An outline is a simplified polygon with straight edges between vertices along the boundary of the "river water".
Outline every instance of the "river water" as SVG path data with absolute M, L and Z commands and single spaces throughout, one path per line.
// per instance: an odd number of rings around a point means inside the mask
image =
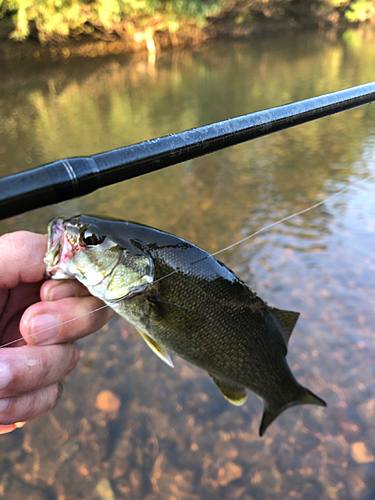
M 174 371 L 156 357 L 130 325 L 117 317 L 97 333 L 79 342 L 83 354 L 79 365 L 66 381 L 64 395 L 58 406 L 43 418 L 0 438 L 0 498 L 44 500 L 109 499 L 175 500 L 222 499 L 234 500 L 299 499 L 370 499 L 375 497 L 375 291 L 375 182 L 367 179 L 323 205 L 255 236 L 218 256 L 273 306 L 302 312 L 289 344 L 288 361 L 299 381 L 327 400 L 328 408 L 309 406 L 290 408 L 274 422 L 262 439 L 257 436 L 263 403 L 250 392 L 247 403 L 240 408 L 227 404 L 206 373 L 174 356 Z M 336 36 L 329 34 L 306 34 L 251 41 L 219 41 L 159 56 L 154 66 L 144 55 L 31 63 L 0 68 L 0 176 L 6 175 L 66 157 L 88 155 L 262 109 L 372 81 L 375 67 L 375 39 L 371 34 L 352 31 Z M 120 217 L 158 227 L 189 240 L 213 253 L 288 215 L 304 209 L 375 173 L 375 105 L 371 104 L 97 191 L 83 198 L 44 208 L 1 222 L 0 233 L 21 229 L 44 232 L 50 217 L 90 213 Z M 120 399 L 121 407 L 109 413 L 97 407 L 101 391 L 110 391 Z

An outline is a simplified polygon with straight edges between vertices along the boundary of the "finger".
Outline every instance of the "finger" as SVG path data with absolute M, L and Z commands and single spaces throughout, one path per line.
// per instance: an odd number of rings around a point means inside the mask
M 90 294 L 86 287 L 76 280 L 70 280 L 49 280 L 44 283 L 43 284 L 40 291 L 40 296 L 42 301 L 54 301 L 70 297 L 81 297 L 90 295 Z
M 100 329 L 115 314 L 112 309 L 104 305 L 102 301 L 90 295 L 91 296 L 78 298 L 76 297 L 63 299 L 51 302 L 40 302 L 29 307 L 25 312 L 20 323 L 20 331 L 27 343 L 32 345 L 41 344 L 47 345 L 77 340 Z
M 13 347 L 26 344 L 21 336 L 19 326 L 20 320 L 26 308 L 32 304 L 39 301 L 40 289 L 41 282 L 37 283 L 21 283 L 13 289 L 7 291 L 7 299 L 3 309 L 0 308 L 0 338 L 1 346 L 12 342 Z M 20 342 L 15 343 L 16 339 L 20 339 Z
M 43 388 L 27 394 L 12 398 L 0 399 L 0 425 L 9 425 L 15 422 L 33 420 L 39 418 L 52 409 L 59 394 L 59 388 L 58 384 L 54 384 L 54 385 Z
M 0 349 L 0 400 L 11 398 L 26 394 L 54 384 L 58 382 L 70 372 L 76 365 L 79 359 L 79 350 L 75 343 L 74 343 L 47 346 L 23 346 L 15 348 L 6 348 Z M 12 421 L 11 423 L 25 419 L 19 418 Z
M 4 425 L 0 425 L 0 435 L 1 435 L 12 432 L 12 431 L 22 427 L 26 424 L 26 421 L 22 422 L 17 422 L 13 424 Z
M 45 266 L 43 259 L 47 249 L 47 236 L 24 231 L 18 231 L 0 236 L 0 287 L 8 289 L 13 288 L 22 282 L 28 283 L 41 281 L 44 278 Z

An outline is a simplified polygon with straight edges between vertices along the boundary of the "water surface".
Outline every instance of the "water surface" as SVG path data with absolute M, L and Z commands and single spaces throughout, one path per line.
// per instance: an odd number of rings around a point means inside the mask
M 130 325 L 117 318 L 99 332 L 81 341 L 82 360 L 66 381 L 63 399 L 49 415 L 1 438 L 0 467 L 0 497 L 16 499 L 197 499 L 369 499 L 375 497 L 375 381 L 374 354 L 375 294 L 374 290 L 375 182 L 368 180 L 317 208 L 266 231 L 219 256 L 271 305 L 302 312 L 290 342 L 288 360 L 298 379 L 326 400 L 329 408 L 303 407 L 290 408 L 271 426 L 262 440 L 257 436 L 263 403 L 251 392 L 243 408 L 229 406 L 205 372 L 174 356 L 174 371 L 153 354 Z M 350 32 L 341 37 L 315 33 L 247 42 L 215 42 L 159 57 L 155 66 L 149 65 L 146 56 L 104 58 L 2 67 L 0 74 L 0 175 L 21 171 L 62 157 L 88 155 L 219 120 L 372 81 L 374 72 L 375 42 L 369 35 Z M 214 253 L 275 221 L 303 209 L 348 186 L 375 173 L 375 106 L 368 105 L 97 191 L 87 197 L 38 210 L 1 222 L 0 233 L 21 229 L 44 232 L 51 216 L 84 213 L 114 216 L 145 223 L 179 235 Z M 99 392 L 108 389 L 121 398 L 121 408 L 109 414 L 95 408 Z

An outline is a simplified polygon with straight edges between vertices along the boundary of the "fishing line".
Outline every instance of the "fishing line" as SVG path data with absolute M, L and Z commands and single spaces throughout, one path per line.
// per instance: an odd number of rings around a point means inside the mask
M 301 215 L 322 205 L 336 197 L 342 194 L 361 183 L 363 183 L 371 179 L 375 178 L 375 174 L 373 174 L 352 184 L 333 194 L 321 201 L 309 207 L 298 212 L 285 217 L 260 229 L 259 230 L 229 246 L 225 247 L 225 248 L 211 254 L 211 256 L 214 256 L 232 248 L 239 244 L 240 244 L 257 235 L 277 225 L 297 216 Z
M 275 226 L 286 221 L 303 214 L 307 212 L 325 204 L 329 201 L 342 194 L 348 191 L 356 186 L 369 180 L 375 178 L 375 173 L 363 179 L 359 180 L 352 184 L 333 194 L 309 207 L 287 216 L 266 226 L 265 226 L 251 234 L 224 248 L 208 255 L 215 256 L 234 247 Z M 154 281 L 155 283 L 172 275 L 179 271 L 180 268 Z M 190 263 L 191 265 L 200 261 L 204 259 L 199 259 L 201 260 Z
M 361 179 L 333 194 L 309 207 L 287 216 L 264 227 L 228 246 L 209 255 L 210 256 L 214 256 L 224 252 L 248 240 L 261 233 L 270 229 L 275 226 L 312 210 L 327 203 L 329 201 L 339 196 L 357 186 L 370 180 L 375 178 L 375 174 L 373 174 Z M 57 324 L 60 326 L 67 324 L 109 307 L 106 303 L 105 305 L 76 317 Z M 29 335 L 12 341 L 0 346 L 0 349 L 35 335 L 35 333 Z M 154 281 L 156 283 L 178 272 L 180 267 L 172 272 Z M 49 330 L 55 327 L 49 327 L 36 332 L 37 333 L 41 333 Z M 124 299 L 121 298 L 112 302 L 114 304 Z M 202 260 L 201 258 L 199 261 L 194 261 L 189 264 L 192 265 Z
M 58 327 L 82 318 L 89 315 L 99 311 L 108 307 L 110 307 L 109 305 L 105 304 L 105 305 L 93 310 L 60 323 L 57 325 Z M 52 326 L 38 331 L 32 334 L 17 339 L 0 346 L 0 349 L 6 347 L 19 341 L 30 337 L 36 334 L 44 332 L 56 327 Z

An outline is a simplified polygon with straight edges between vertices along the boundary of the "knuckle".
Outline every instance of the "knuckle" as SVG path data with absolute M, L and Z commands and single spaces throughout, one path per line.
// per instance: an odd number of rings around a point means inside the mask
M 17 421 L 25 419 L 27 420 L 31 409 L 31 402 L 29 397 L 25 396 L 20 396 L 22 397 L 9 398 L 9 402 L 7 407 L 0 413 L 0 423 L 3 425 L 11 424 Z
M 84 324 L 83 329 L 85 333 L 92 333 L 99 329 L 98 325 L 98 321 L 97 319 L 98 315 L 96 312 L 92 312 L 87 314 L 84 319 Z
M 77 344 L 74 341 L 73 348 L 72 366 L 72 370 L 76 366 L 79 361 L 80 357 L 80 350 Z
M 33 382 L 36 387 L 46 385 L 42 383 L 49 380 L 51 374 L 56 367 L 58 363 L 58 359 L 51 355 L 40 356 L 38 363 L 38 369 L 34 371 L 33 376 Z
M 80 358 L 80 351 L 76 343 L 73 342 L 66 345 L 70 352 L 68 358 L 69 361 L 67 366 L 65 372 L 64 376 L 72 371 L 76 366 Z
M 9 413 L 11 412 L 12 406 L 12 400 L 3 398 L 0 401 L 1 412 L 0 413 L 0 423 L 1 425 L 5 425 L 13 423 L 13 422 L 9 420 L 10 416 Z
M 1 244 L 2 244 L 7 248 L 9 252 L 13 252 L 17 251 L 17 254 L 20 249 L 27 247 L 29 238 L 29 233 L 26 231 L 15 231 L 17 232 L 6 233 L 0 237 Z
M 58 400 L 60 395 L 61 395 L 61 387 L 59 383 L 56 383 L 46 389 L 50 392 L 49 393 L 48 398 L 46 399 L 44 412 L 42 413 L 45 413 L 53 408 Z
M 58 384 L 54 384 L 54 385 L 28 394 L 10 399 L 8 406 L 4 411 L 0 413 L 0 424 L 5 425 L 20 421 L 26 421 L 35 419 L 41 417 L 53 407 L 58 395 Z

